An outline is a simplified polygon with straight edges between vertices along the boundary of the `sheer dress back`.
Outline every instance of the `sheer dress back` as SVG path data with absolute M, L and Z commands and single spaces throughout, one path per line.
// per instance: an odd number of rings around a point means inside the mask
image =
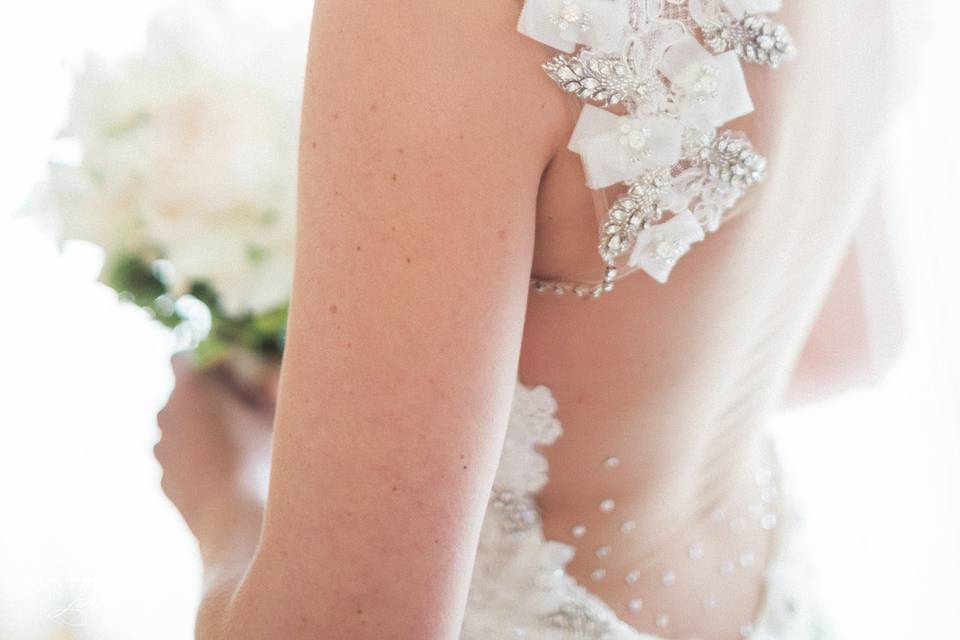
M 859 1 L 787 3 L 777 18 L 790 26 L 801 55 L 773 73 L 752 66 L 744 70 L 757 111 L 734 122 L 768 158 L 768 177 L 737 204 L 732 217 L 678 263 L 664 285 L 638 272 L 618 279 L 615 290 L 594 300 L 531 290 L 511 429 L 485 527 L 463 637 L 490 638 L 508 628 L 535 638 L 618 638 L 654 637 L 720 639 L 743 637 L 813 638 L 826 633 L 814 613 L 803 614 L 805 599 L 783 586 L 791 577 L 777 574 L 777 559 L 787 558 L 785 523 L 798 527 L 801 516 L 786 499 L 774 446 L 765 430 L 768 416 L 782 401 L 798 358 L 841 264 L 862 231 L 874 222 L 880 153 L 889 126 L 886 106 L 893 96 L 886 5 Z M 574 279 L 596 267 L 596 208 L 577 155 L 564 149 L 547 170 L 541 186 L 533 278 Z M 806 621 L 773 632 L 774 605 L 790 609 Z M 571 100 L 571 132 L 582 105 L 574 96 L 557 97 Z M 516 528 L 511 539 L 503 520 L 538 525 Z M 797 575 L 802 560 L 781 574 Z M 557 587 L 570 579 L 579 586 Z

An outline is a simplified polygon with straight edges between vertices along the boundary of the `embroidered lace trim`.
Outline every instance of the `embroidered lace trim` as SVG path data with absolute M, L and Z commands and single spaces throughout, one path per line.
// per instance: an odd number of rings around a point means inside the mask
M 564 570 L 575 551 L 571 545 L 546 539 L 534 499 L 547 481 L 547 461 L 535 447 L 552 444 L 561 433 L 561 426 L 555 415 L 557 404 L 548 386 L 527 387 L 518 381 L 503 452 L 482 529 L 461 640 L 491 640 L 495 638 L 524 638 L 540 640 L 664 640 L 638 631 L 620 619 L 605 603 L 582 586 Z M 816 598 L 816 575 L 811 571 L 809 551 L 804 532 L 804 520 L 789 490 L 790 484 L 781 482 L 777 500 L 780 519 L 770 560 L 765 570 L 765 591 L 763 605 L 749 635 L 753 640 L 828 640 L 834 636 Z

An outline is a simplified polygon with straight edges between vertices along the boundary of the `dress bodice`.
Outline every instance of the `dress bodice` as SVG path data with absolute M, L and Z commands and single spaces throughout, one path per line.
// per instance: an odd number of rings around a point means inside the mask
M 860 224 L 870 221 L 867 197 L 875 184 L 876 155 L 886 132 L 884 59 L 866 55 L 885 39 L 886 15 L 870 2 L 789 4 L 777 15 L 794 31 L 799 57 L 786 65 L 793 45 L 771 12 L 780 2 L 717 2 L 673 0 L 643 2 L 527 0 L 518 27 L 559 51 L 544 67 L 567 95 L 583 102 L 566 150 L 582 161 L 585 187 L 602 196 L 597 212 L 602 277 L 592 283 L 534 276 L 525 329 L 514 412 L 480 551 L 464 638 L 529 637 L 542 639 L 678 637 L 677 615 L 661 623 L 655 598 L 629 596 L 633 571 L 612 567 L 633 551 L 620 527 L 641 541 L 644 527 L 677 539 L 683 553 L 705 559 L 731 575 L 763 567 L 765 603 L 756 627 L 743 629 L 745 636 L 818 638 L 810 588 L 802 586 L 805 562 L 792 554 L 796 517 L 789 500 L 777 503 L 774 519 L 747 478 L 768 473 L 752 454 L 764 440 L 765 419 L 781 400 L 821 304 Z M 701 556 L 689 534 L 697 517 L 736 491 L 755 532 L 772 523 L 775 535 L 762 560 L 731 547 L 718 556 Z M 784 59 L 762 60 L 743 43 L 766 35 Z M 627 41 L 633 58 L 623 83 L 613 66 Z M 663 571 L 652 576 L 666 594 L 687 577 Z M 712 591 L 704 591 L 689 601 L 690 618 L 710 608 Z M 763 623 L 793 610 L 795 623 Z M 723 131 L 727 116 L 749 135 Z M 700 637 L 726 637 L 707 622 Z M 864 95 L 877 97 L 872 109 L 859 108 Z M 667 529 L 665 523 L 690 524 L 689 530 Z M 855 45 L 844 35 L 855 32 L 865 34 Z M 740 607 L 732 619 L 739 622 L 750 607 Z M 598 596 L 618 584 L 614 599 Z

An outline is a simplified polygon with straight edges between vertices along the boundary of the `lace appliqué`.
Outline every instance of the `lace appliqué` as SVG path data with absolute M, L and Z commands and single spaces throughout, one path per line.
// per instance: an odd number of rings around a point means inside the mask
M 796 53 L 787 29 L 765 14 L 780 10 L 781 0 L 526 0 L 517 27 L 521 33 L 562 51 L 541 66 L 562 89 L 586 102 L 567 147 L 581 156 L 589 188 L 598 189 L 621 183 L 627 188 L 600 220 L 598 251 L 606 266 L 601 282 L 567 282 L 532 278 L 534 289 L 595 298 L 613 289 L 616 278 L 639 267 L 660 282 L 666 282 L 674 265 L 696 241 L 717 230 L 727 214 L 750 186 L 765 179 L 766 162 L 743 133 L 717 129 L 725 123 L 753 111 L 740 62 L 745 61 L 775 68 Z M 606 108 L 623 104 L 628 114 L 618 116 Z
M 503 449 L 482 530 L 460 640 L 490 640 L 504 638 L 535 638 L 539 640 L 663 640 L 657 636 L 644 634 L 620 619 L 605 603 L 582 586 L 564 569 L 576 551 L 570 544 L 545 539 L 534 497 L 547 482 L 548 468 L 546 459 L 537 447 L 551 445 L 562 433 L 561 425 L 555 415 L 557 403 L 550 389 L 543 385 L 527 387 L 518 381 Z M 766 588 L 763 607 L 750 636 L 755 640 L 826 640 L 833 637 L 815 598 L 815 577 L 809 572 L 810 556 L 803 532 L 803 517 L 785 491 L 778 494 L 780 518 L 775 545 L 766 573 Z

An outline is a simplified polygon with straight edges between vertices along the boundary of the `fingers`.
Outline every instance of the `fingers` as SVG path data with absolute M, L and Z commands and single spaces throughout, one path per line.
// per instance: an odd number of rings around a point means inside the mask
M 271 414 L 276 406 L 277 388 L 279 376 L 279 362 L 248 354 L 236 356 L 227 362 L 221 371 L 225 381 L 229 384 L 232 391 L 246 404 L 260 411 Z

